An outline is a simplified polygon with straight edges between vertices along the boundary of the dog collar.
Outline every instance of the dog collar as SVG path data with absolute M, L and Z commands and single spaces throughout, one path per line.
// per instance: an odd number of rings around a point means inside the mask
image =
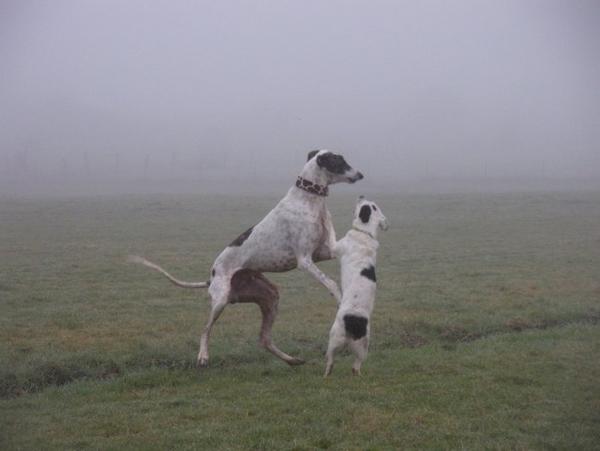
M 309 193 L 325 197 L 328 196 L 328 187 L 326 186 L 320 185 L 310 181 L 298 175 L 296 182 L 296 187 L 297 187 Z
M 352 229 L 359 232 L 363 233 L 367 235 L 373 239 L 375 239 L 375 237 L 369 232 L 358 228 L 354 226 L 352 226 Z

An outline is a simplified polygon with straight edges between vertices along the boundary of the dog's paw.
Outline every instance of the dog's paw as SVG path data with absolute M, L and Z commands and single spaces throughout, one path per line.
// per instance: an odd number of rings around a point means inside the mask
M 290 359 L 285 361 L 291 366 L 296 366 L 304 364 L 306 362 L 302 359 L 294 357 L 293 357 Z
M 197 360 L 196 364 L 196 368 L 199 370 L 204 369 L 208 367 L 208 359 L 206 358 L 201 358 Z

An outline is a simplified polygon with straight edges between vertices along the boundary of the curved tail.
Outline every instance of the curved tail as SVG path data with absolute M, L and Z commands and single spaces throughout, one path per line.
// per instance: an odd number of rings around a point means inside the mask
M 186 288 L 207 288 L 210 284 L 210 282 L 188 282 L 182 281 L 177 279 L 171 275 L 161 267 L 141 257 L 133 255 L 128 256 L 128 261 L 132 263 L 138 263 L 153 269 L 161 273 L 165 276 L 174 284 L 181 287 Z

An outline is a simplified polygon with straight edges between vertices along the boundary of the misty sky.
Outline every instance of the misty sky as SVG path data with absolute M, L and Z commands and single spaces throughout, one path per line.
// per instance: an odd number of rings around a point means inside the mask
M 231 171 L 267 178 L 294 177 L 311 148 L 329 148 L 345 154 L 349 162 L 370 177 L 393 180 L 434 177 L 600 177 L 600 1 L 497 1 L 171 1 L 107 0 L 40 1 L 0 0 L 0 166 L 0 177 L 69 177 L 140 177 L 143 171 L 152 177 L 220 177 Z

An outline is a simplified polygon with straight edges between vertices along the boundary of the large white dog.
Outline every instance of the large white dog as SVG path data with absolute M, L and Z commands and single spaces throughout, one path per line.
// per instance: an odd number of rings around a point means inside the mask
M 197 362 L 198 366 L 207 366 L 209 358 L 208 346 L 211 328 L 228 303 L 251 302 L 259 304 L 262 314 L 260 344 L 290 365 L 305 363 L 300 359 L 292 357 L 278 349 L 272 341 L 271 330 L 277 311 L 279 296 L 277 287 L 264 276 L 262 272 L 285 272 L 297 267 L 306 271 L 320 282 L 340 303 L 341 295 L 338 285 L 316 266 L 315 262 L 333 258 L 332 249 L 336 238 L 330 214 L 325 204 L 329 185 L 341 182 L 353 183 L 363 178 L 362 174 L 348 165 L 343 156 L 326 150 L 316 150 L 308 153 L 308 159 L 296 181 L 287 194 L 259 223 L 247 230 L 222 251 L 213 264 L 208 282 L 183 282 L 173 277 L 157 265 L 139 257 L 132 257 L 132 261 L 143 264 L 161 272 L 177 285 L 192 288 L 208 288 L 211 299 L 211 309 L 208 321 L 201 337 Z
M 373 202 L 360 197 L 355 208 L 355 215 L 351 229 L 333 248 L 335 256 L 339 258 L 341 267 L 342 299 L 330 332 L 328 348 L 326 355 L 326 364 L 325 377 L 331 373 L 335 351 L 345 345 L 349 346 L 355 355 L 355 360 L 351 369 L 355 375 L 359 375 L 361 366 L 367 354 L 370 334 L 370 317 L 374 305 L 376 289 L 376 277 L 375 270 L 377 249 L 379 245 L 377 238 L 377 229 L 387 230 L 388 226 L 387 220 L 380 208 Z

